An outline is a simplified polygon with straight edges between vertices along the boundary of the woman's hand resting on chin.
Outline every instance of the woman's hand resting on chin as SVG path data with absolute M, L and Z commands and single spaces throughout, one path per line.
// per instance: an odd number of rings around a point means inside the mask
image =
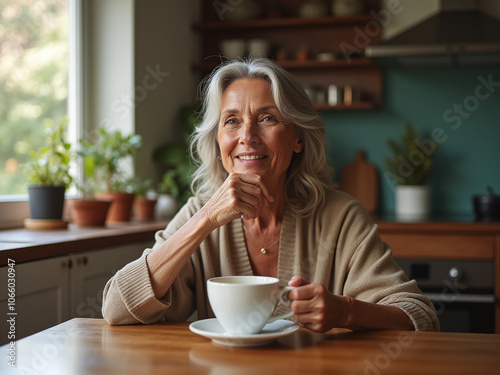
M 261 176 L 254 174 L 243 174 L 231 173 L 212 197 L 205 205 L 202 210 L 211 224 L 216 228 L 226 224 L 238 216 L 243 215 L 243 219 L 251 219 L 259 217 L 263 206 L 271 203 L 275 200 L 271 195 L 268 188 L 263 182 Z

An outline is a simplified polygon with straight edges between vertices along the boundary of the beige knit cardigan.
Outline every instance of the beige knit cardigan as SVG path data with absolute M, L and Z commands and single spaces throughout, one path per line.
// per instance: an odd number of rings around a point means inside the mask
M 299 275 L 309 281 L 324 284 L 331 293 L 353 297 L 360 300 L 379 304 L 397 306 L 407 314 L 416 330 L 439 330 L 439 324 L 434 308 L 427 298 L 423 296 L 414 280 L 410 281 L 393 260 L 391 248 L 381 240 L 377 228 L 361 205 L 349 195 L 336 190 L 329 193 L 326 204 L 313 217 L 303 218 L 292 215 L 289 210 L 285 209 L 281 232 L 277 273 L 281 285 L 286 285 L 293 275 Z M 253 275 L 247 251 L 243 230 L 242 219 L 238 218 L 212 232 L 200 245 L 178 275 L 166 295 L 157 300 L 154 296 L 145 257 L 174 233 L 203 206 L 197 198 L 191 198 L 164 230 L 155 233 L 156 242 L 152 249 L 146 249 L 140 258 L 130 263 L 116 273 L 106 284 L 103 301 L 103 317 L 112 325 L 187 320 L 196 310 L 198 319 L 213 317 L 206 295 L 206 280 L 212 277 L 228 275 Z

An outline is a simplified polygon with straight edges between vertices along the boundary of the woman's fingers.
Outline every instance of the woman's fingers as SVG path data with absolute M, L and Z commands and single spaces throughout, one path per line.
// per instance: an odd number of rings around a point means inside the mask
M 345 326 L 348 311 L 346 309 L 345 297 L 332 294 L 322 284 L 316 283 L 310 283 L 297 287 L 289 292 L 288 296 L 291 301 L 290 308 L 294 313 L 295 321 L 316 332 L 324 332 L 332 328 Z
M 266 184 L 262 180 L 262 176 L 255 174 L 232 174 L 239 177 L 243 182 L 256 186 L 260 189 L 259 192 L 259 196 L 265 198 L 265 205 L 270 205 L 268 204 L 274 202 L 274 198 L 271 194 Z
M 261 177 L 257 175 L 243 174 L 231 174 L 221 186 L 205 206 L 205 211 L 210 222 L 215 226 L 223 226 L 236 217 L 242 215 L 246 219 L 257 218 L 260 214 L 263 204 L 268 204 L 268 199 L 274 200 L 271 196 L 267 187 L 262 181 Z
M 289 286 L 292 286 L 296 287 L 309 284 L 309 282 L 305 280 L 300 276 L 296 275 L 294 275 L 288 283 Z

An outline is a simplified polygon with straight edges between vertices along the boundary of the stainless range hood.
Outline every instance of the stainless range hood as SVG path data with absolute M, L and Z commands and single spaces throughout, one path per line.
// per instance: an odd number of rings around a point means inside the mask
M 431 17 L 410 29 L 380 44 L 369 46 L 364 50 L 366 56 L 386 63 L 407 66 L 446 66 L 483 65 L 500 64 L 500 21 L 488 15 L 477 9 L 470 10 L 446 10 L 447 1 L 443 1 L 441 11 L 436 15 Z

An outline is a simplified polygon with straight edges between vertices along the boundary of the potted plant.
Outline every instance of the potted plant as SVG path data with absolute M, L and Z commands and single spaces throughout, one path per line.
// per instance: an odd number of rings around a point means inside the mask
M 144 221 L 153 220 L 155 216 L 155 208 L 157 200 L 156 192 L 152 191 L 152 179 L 143 179 L 137 176 L 132 179 L 131 184 L 135 197 L 133 208 L 134 216 L 137 220 Z
M 164 143 L 155 149 L 153 153 L 153 160 L 164 168 L 164 173 L 162 180 L 158 186 L 158 192 L 162 195 L 169 195 L 175 198 L 180 206 L 186 202 L 190 195 L 189 189 L 190 181 L 190 176 L 192 167 L 189 156 L 189 138 L 198 120 L 195 110 L 195 106 L 181 106 L 177 116 L 177 122 L 180 126 L 183 132 L 181 141 Z M 164 198 L 159 197 L 158 207 L 162 205 Z
M 83 227 L 100 227 L 105 226 L 107 215 L 112 202 L 110 199 L 96 199 L 96 193 L 98 190 L 98 185 L 96 181 L 96 175 L 94 159 L 90 156 L 83 156 L 84 152 L 80 151 L 76 154 L 82 158 L 83 170 L 84 177 L 82 181 L 76 183 L 77 187 L 80 192 L 81 196 L 79 199 L 73 199 L 68 201 L 71 208 L 71 215 L 73 220 L 73 224 Z
M 426 183 L 434 164 L 435 153 L 441 145 L 429 139 L 421 140 L 418 134 L 411 124 L 406 124 L 405 131 L 399 142 L 389 138 L 387 142 L 394 156 L 385 160 L 386 169 L 385 176 L 387 181 L 395 187 L 396 195 L 396 213 L 398 218 L 410 220 L 420 220 L 424 219 L 429 215 L 430 209 L 430 188 Z
M 129 221 L 131 217 L 134 197 L 134 193 L 127 192 L 127 184 L 122 169 L 122 160 L 133 157 L 142 145 L 142 139 L 140 135 L 132 134 L 124 136 L 118 131 L 109 131 L 102 126 L 97 129 L 97 136 L 93 143 L 85 138 L 80 141 L 82 148 L 78 154 L 83 157 L 86 163 L 91 163 L 95 169 L 95 180 L 103 185 L 101 187 L 102 191 L 97 194 L 97 199 L 108 199 L 113 200 L 107 216 L 107 221 L 112 222 Z
M 51 119 L 46 121 L 44 134 L 45 138 L 44 147 L 37 151 L 30 151 L 30 161 L 23 166 L 28 179 L 28 189 L 31 218 L 24 221 L 27 227 L 43 229 L 45 227 L 49 228 L 66 227 L 67 223 L 62 220 L 66 189 L 72 184 L 73 178 L 70 172 L 70 165 L 73 155 L 70 144 L 66 139 L 66 134 L 68 119 L 63 119 L 58 126 L 53 127 Z M 39 221 L 44 219 L 44 223 Z
M 178 173 L 176 169 L 169 169 L 163 176 L 160 182 L 157 187 L 158 196 L 157 207 L 156 205 L 158 218 L 163 219 L 170 218 L 174 216 L 178 209 L 178 201 L 180 193 L 180 189 L 179 186 L 181 185 L 178 181 L 177 183 Z

